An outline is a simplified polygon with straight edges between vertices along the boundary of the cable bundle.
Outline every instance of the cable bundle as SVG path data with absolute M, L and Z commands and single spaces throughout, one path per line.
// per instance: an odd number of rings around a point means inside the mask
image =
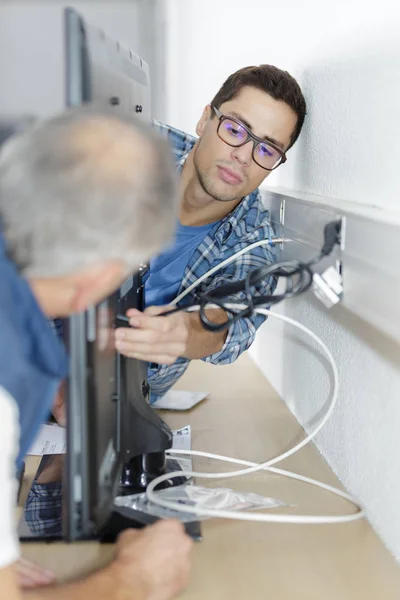
M 319 255 L 315 258 L 307 262 L 301 262 L 297 260 L 284 261 L 276 263 L 250 271 L 245 279 L 235 282 L 222 285 L 210 293 L 200 295 L 198 299 L 190 304 L 182 306 L 174 310 L 185 310 L 194 305 L 199 305 L 199 316 L 203 327 L 207 330 L 217 332 L 225 330 L 233 323 L 242 318 L 252 316 L 258 307 L 270 307 L 286 299 L 295 297 L 305 292 L 312 286 L 314 272 L 311 268 L 332 252 L 333 248 L 340 241 L 341 221 L 332 221 L 325 226 L 324 233 L 324 244 Z M 261 281 L 270 277 L 286 280 L 286 286 L 284 292 L 261 296 L 254 296 L 251 288 Z M 227 320 L 222 323 L 214 323 L 206 316 L 206 307 L 211 304 L 222 309 L 227 313 Z M 240 292 L 245 292 L 246 298 L 240 301 L 244 308 L 240 309 L 233 309 L 227 306 L 236 300 L 231 297 Z
M 271 306 L 280 302 L 285 299 L 292 298 L 308 290 L 312 286 L 313 272 L 309 264 L 304 264 L 297 261 L 284 261 L 250 271 L 245 279 L 237 282 L 222 285 L 208 294 L 200 295 L 198 302 L 200 319 L 204 328 L 210 331 L 217 332 L 225 330 L 233 323 L 240 319 L 252 316 L 257 308 L 263 306 Z M 251 288 L 261 281 L 270 277 L 286 279 L 286 286 L 284 291 L 280 293 L 254 297 Z M 214 323 L 206 316 L 206 307 L 212 304 L 224 310 L 228 317 L 224 323 Z M 244 291 L 247 297 L 240 303 L 245 305 L 245 309 L 233 309 L 226 306 L 234 300 L 233 295 Z

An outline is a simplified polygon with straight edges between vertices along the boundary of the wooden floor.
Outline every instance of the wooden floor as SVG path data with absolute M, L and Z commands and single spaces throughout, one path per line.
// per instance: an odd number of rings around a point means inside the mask
M 189 589 L 181 596 L 182 600 L 379 600 L 400 600 L 400 569 L 366 520 L 340 525 L 286 525 L 210 520 L 203 523 L 204 541 L 195 546 L 193 573 Z M 211 397 L 190 411 L 183 413 L 162 412 L 163 417 L 174 429 L 191 423 L 193 448 L 260 462 L 277 455 L 297 442 L 304 433 L 285 405 L 277 396 L 249 357 L 245 354 L 234 365 L 214 367 L 196 360 L 176 387 L 209 392 Z M 301 514 L 338 514 L 351 512 L 354 508 L 342 499 L 307 485 L 264 473 L 259 473 L 238 479 L 216 480 L 212 483 L 197 481 L 206 485 L 222 485 L 278 498 L 293 506 L 280 511 Z M 82 543 L 73 545 L 24 545 L 24 554 L 56 570 L 61 580 L 87 572 L 110 559 L 113 547 Z M 280 466 L 334 485 L 340 484 L 314 446 L 310 445 Z M 199 458 L 195 463 L 196 470 L 217 471 L 230 469 L 223 463 L 213 463 Z M 38 461 L 30 459 L 28 467 L 32 473 Z

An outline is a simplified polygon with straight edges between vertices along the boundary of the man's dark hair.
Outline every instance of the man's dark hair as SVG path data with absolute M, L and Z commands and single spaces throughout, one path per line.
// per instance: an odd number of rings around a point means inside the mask
M 298 118 L 296 126 L 291 137 L 290 147 L 295 143 L 301 131 L 306 113 L 306 103 L 300 87 L 296 80 L 287 72 L 271 65 L 264 64 L 259 66 L 249 66 L 241 69 L 230 75 L 212 100 L 211 105 L 219 108 L 224 103 L 234 98 L 238 95 L 242 88 L 249 86 L 259 89 L 270 95 L 273 99 L 285 102 L 296 114 Z

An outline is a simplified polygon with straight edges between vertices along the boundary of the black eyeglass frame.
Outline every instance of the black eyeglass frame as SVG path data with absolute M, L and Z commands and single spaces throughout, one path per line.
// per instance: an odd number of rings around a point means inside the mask
M 287 158 L 285 153 L 277 146 L 273 143 L 267 140 L 259 138 L 252 133 L 242 122 L 234 117 L 221 113 L 215 106 L 211 106 L 219 120 L 219 123 L 217 129 L 217 135 L 223 142 L 232 147 L 242 147 L 251 139 L 253 143 L 252 157 L 255 163 L 261 168 L 268 171 L 272 171 L 274 170 L 286 162 Z M 220 127 L 224 120 L 230 120 L 241 126 L 247 133 L 247 138 L 241 144 L 231 144 L 221 137 L 219 133 Z M 261 165 L 254 157 L 256 148 L 260 143 L 269 145 L 277 151 L 281 157 L 281 160 L 271 170 Z

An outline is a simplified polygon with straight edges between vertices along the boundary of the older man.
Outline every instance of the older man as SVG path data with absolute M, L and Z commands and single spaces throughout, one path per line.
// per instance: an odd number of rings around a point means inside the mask
M 0 587 L 2 597 L 12 600 L 26 596 L 18 588 L 12 566 L 20 554 L 13 518 L 15 491 L 15 459 L 24 455 L 41 421 L 53 402 L 55 391 L 66 372 L 65 352 L 48 323 L 48 317 L 66 316 L 86 309 L 111 293 L 136 267 L 170 240 L 176 217 L 176 199 L 172 165 L 168 158 L 168 148 L 141 124 L 85 108 L 72 111 L 45 122 L 29 132 L 14 137 L 3 146 L 0 156 L 0 218 L 5 247 L 0 243 L 0 478 L 2 493 L 0 497 Z M 153 598 L 167 600 L 180 591 L 188 577 L 190 542 L 177 522 L 164 522 L 142 532 L 125 532 L 117 543 L 115 561 L 84 581 L 25 593 L 28 598 L 71 600 L 76 598 L 149 600 Z M 19 437 L 18 408 L 21 412 L 21 431 Z

